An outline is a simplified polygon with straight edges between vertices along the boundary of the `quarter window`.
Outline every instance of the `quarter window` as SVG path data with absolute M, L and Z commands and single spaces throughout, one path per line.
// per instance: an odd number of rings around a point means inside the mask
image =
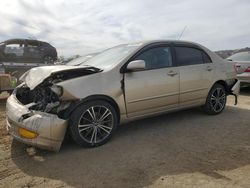
M 202 52 L 203 58 L 204 63 L 212 63 L 211 58 L 204 52 Z
M 210 58 L 202 51 L 198 49 L 189 47 L 175 47 L 176 54 L 178 63 L 180 66 L 191 65 L 193 65 L 207 63 L 211 62 Z
M 172 58 L 171 54 L 170 47 L 156 47 L 143 52 L 134 59 L 137 60 L 144 60 L 145 62 L 146 68 L 147 70 L 151 69 L 155 69 L 167 67 L 171 67 L 172 65 Z

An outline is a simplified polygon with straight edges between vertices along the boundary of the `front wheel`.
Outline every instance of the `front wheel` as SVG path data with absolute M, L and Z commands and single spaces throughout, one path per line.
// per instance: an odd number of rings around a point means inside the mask
M 101 101 L 97 100 L 98 101 L 91 101 L 81 105 L 74 111 L 70 118 L 69 122 L 69 126 L 70 133 L 72 138 L 78 145 L 88 147 L 93 147 L 101 145 L 106 143 L 112 136 L 117 126 L 118 122 L 117 114 L 113 106 L 109 104 L 109 103 L 105 101 Z
M 203 107 L 204 111 L 209 114 L 211 115 L 215 115 L 221 113 L 224 109 L 226 105 L 227 97 L 225 89 L 221 84 L 215 84 L 210 91 L 207 97 L 205 105 Z

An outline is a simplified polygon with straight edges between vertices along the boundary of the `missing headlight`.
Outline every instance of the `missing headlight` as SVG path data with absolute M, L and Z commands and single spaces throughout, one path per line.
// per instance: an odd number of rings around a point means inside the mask
M 53 91 L 53 92 L 59 96 L 59 97 L 62 96 L 63 92 L 63 88 L 61 86 L 53 85 L 49 88 Z

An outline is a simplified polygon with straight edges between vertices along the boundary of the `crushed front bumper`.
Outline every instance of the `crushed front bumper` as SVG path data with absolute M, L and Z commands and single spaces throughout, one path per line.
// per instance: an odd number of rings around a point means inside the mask
M 6 120 L 7 124 L 6 127 L 8 132 L 17 140 L 26 144 L 45 149 L 55 151 L 59 151 L 61 145 L 64 138 L 67 127 L 67 120 L 60 119 L 57 115 L 36 111 L 31 111 L 24 105 L 20 103 L 13 93 L 8 99 L 6 105 L 6 113 L 7 117 Z M 37 133 L 37 137 L 33 138 L 26 138 L 20 135 L 19 129 L 22 128 Z

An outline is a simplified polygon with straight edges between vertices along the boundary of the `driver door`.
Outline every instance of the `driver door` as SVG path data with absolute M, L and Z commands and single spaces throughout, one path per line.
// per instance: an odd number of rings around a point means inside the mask
M 172 60 L 171 48 L 168 46 L 161 46 L 148 49 L 139 54 L 134 60 L 145 60 L 145 70 L 128 72 L 124 76 L 124 84 L 126 105 L 128 117 L 133 117 L 146 115 L 155 113 L 165 111 L 169 109 L 178 107 L 179 99 L 179 68 L 175 66 Z

